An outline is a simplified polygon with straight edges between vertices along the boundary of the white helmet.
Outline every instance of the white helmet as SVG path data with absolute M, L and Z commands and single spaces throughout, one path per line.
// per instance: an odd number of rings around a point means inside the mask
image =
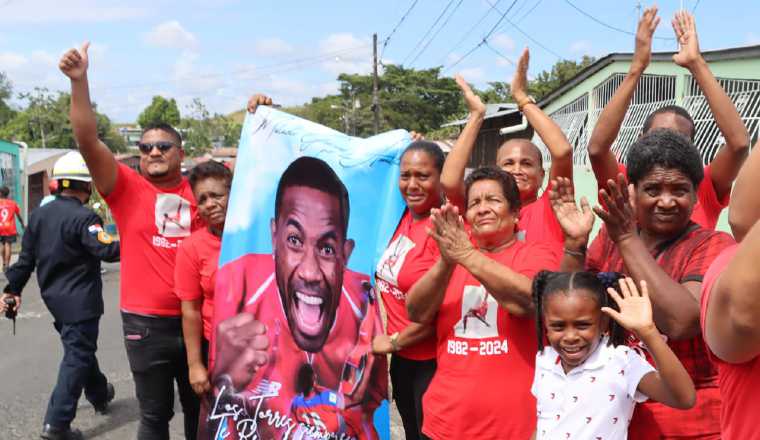
M 91 182 L 92 179 L 88 169 L 80 153 L 75 151 L 71 151 L 59 158 L 54 165 L 52 178 L 56 180 L 67 180 L 87 182 Z

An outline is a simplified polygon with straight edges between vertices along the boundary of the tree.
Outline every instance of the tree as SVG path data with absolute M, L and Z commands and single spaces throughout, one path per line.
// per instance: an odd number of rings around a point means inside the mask
M 478 94 L 485 104 L 490 104 L 503 103 L 512 102 L 511 92 L 509 83 L 504 82 L 488 82 L 488 88 L 482 91 L 474 89 L 475 93 Z
M 184 148 L 190 157 L 199 156 L 209 151 L 214 144 L 220 144 L 224 146 L 237 146 L 242 125 L 223 115 L 215 114 L 212 116 L 200 99 L 195 98 L 188 107 L 190 117 L 182 119 L 180 126 L 184 132 Z
M 26 142 L 31 148 L 60 148 L 73 149 L 77 146 L 69 123 L 70 94 L 61 92 L 53 93 L 44 88 L 35 88 L 33 92 L 20 93 L 18 97 L 26 102 L 26 107 L 16 113 L 4 126 L 0 127 L 0 138 Z M 108 117 L 95 111 L 97 106 L 93 105 L 97 120 L 98 136 L 114 151 L 126 151 L 126 144 L 124 140 L 114 129 Z
M 166 99 L 161 96 L 154 96 L 150 105 L 144 109 L 142 113 L 138 117 L 138 124 L 142 127 L 163 123 L 173 126 L 178 126 L 180 122 L 180 113 L 176 102 L 174 98 Z
M 584 55 L 580 61 L 568 60 L 561 60 L 554 64 L 550 71 L 542 71 L 534 80 L 529 82 L 529 91 L 536 100 L 540 100 L 554 90 L 577 74 L 582 70 L 595 62 L 595 58 L 590 56 Z
M 0 128 L 12 119 L 15 113 L 12 108 L 8 105 L 7 101 L 12 95 L 12 85 L 6 74 L 4 72 L 0 72 Z

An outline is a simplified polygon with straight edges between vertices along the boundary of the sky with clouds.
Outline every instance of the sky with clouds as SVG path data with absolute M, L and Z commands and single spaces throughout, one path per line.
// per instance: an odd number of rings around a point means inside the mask
M 483 87 L 489 81 L 510 81 L 514 71 L 513 63 L 523 46 L 531 46 L 531 74 L 549 68 L 558 58 L 577 59 L 586 54 L 599 56 L 612 52 L 627 52 L 633 49 L 633 36 L 606 28 L 582 15 L 564 0 L 419 0 L 384 48 L 383 43 L 414 0 L 355 1 L 337 0 L 270 2 L 250 0 L 0 0 L 0 71 L 7 72 L 17 93 L 39 86 L 55 90 L 68 90 L 67 80 L 57 69 L 58 58 L 66 50 L 90 39 L 91 92 L 100 110 L 119 122 L 132 122 L 155 94 L 177 98 L 181 112 L 197 96 L 214 112 L 226 113 L 243 107 L 248 94 L 264 91 L 283 105 L 299 104 L 337 90 L 339 72 L 371 72 L 371 33 L 378 32 L 383 62 L 421 68 L 444 66 L 444 75 L 460 73 L 470 82 Z M 760 4 L 755 0 L 671 0 L 659 2 L 661 21 L 654 50 L 675 50 L 670 19 L 681 4 L 690 10 L 695 7 L 702 49 L 715 49 L 760 43 L 760 30 L 756 25 Z M 637 18 L 636 0 L 571 0 L 574 5 L 612 26 L 634 32 Z M 463 59 L 493 28 L 488 46 L 482 46 Z M 503 13 L 514 3 L 504 19 L 490 4 Z

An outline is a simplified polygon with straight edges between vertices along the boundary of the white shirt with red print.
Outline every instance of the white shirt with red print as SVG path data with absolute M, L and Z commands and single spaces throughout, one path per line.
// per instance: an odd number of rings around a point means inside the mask
M 636 403 L 646 401 L 648 397 L 637 391 L 639 383 L 646 374 L 655 370 L 639 352 L 626 346 L 607 346 L 608 339 L 604 337 L 596 349 L 582 365 L 565 374 L 558 353 L 549 345 L 537 354 L 534 382 L 531 391 L 537 400 L 537 417 L 536 440 L 548 439 L 623 440 L 627 438 L 628 426 Z

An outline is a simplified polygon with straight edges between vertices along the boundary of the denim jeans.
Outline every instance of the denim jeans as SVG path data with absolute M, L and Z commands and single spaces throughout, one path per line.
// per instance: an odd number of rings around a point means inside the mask
M 88 401 L 94 405 L 103 404 L 107 398 L 107 380 L 100 370 L 96 356 L 97 342 L 99 331 L 99 317 L 80 322 L 67 324 L 53 323 L 60 336 L 64 351 L 64 355 L 59 368 L 57 383 L 50 398 L 44 422 L 58 428 L 64 429 L 69 427 L 76 414 L 77 404 L 83 390 Z
M 138 440 L 169 440 L 169 422 L 174 414 L 174 383 L 176 382 L 184 417 L 185 439 L 195 440 L 197 435 L 200 401 L 193 391 L 189 383 L 186 355 L 182 332 L 181 317 L 151 317 L 122 312 L 123 328 L 127 355 L 135 383 L 136 393 L 140 409 L 140 421 L 137 436 Z
M 408 440 L 425 439 L 421 432 L 422 428 L 422 398 L 435 373 L 436 363 L 435 359 L 421 361 L 413 360 L 395 354 L 391 356 L 390 375 L 392 386 L 392 393 L 402 420 L 406 439 Z

